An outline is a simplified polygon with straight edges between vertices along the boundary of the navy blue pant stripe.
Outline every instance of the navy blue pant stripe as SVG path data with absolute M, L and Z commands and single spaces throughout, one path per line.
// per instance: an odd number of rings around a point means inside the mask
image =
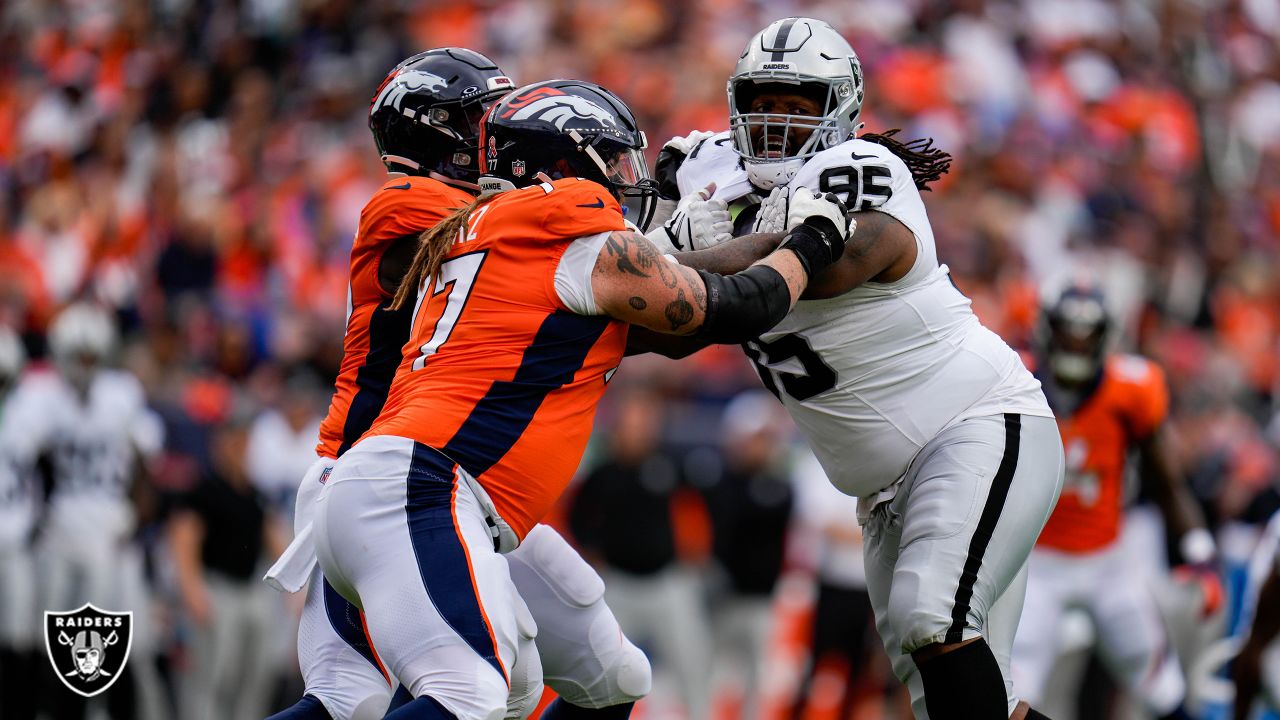
M 311 695 L 304 695 L 300 701 L 292 706 L 278 713 L 269 716 L 266 720 L 334 720 L 331 715 L 323 705 L 319 699 Z
M 963 639 L 962 635 L 981 563 L 991 539 L 1007 498 L 1018 461 L 1021 423 L 1019 414 L 1004 414 L 1005 426 L 1005 448 L 976 529 L 971 539 L 965 564 L 959 582 L 952 613 L 952 623 L 947 633 L 945 643 L 958 643 Z
M 415 442 L 413 456 L 407 480 L 407 516 L 411 539 L 422 582 L 432 602 L 446 623 L 476 652 L 507 679 L 507 674 L 498 657 L 492 632 L 477 596 L 467 555 L 454 518 L 454 495 L 458 482 L 454 463 L 435 449 Z
M 337 453 L 339 457 L 356 442 L 369 428 L 380 413 L 386 401 L 392 380 L 401 361 L 403 346 L 408 342 L 411 331 L 413 306 L 409 305 L 399 310 L 387 309 L 391 301 L 387 299 L 369 317 L 368 337 L 369 347 L 363 362 L 357 371 L 356 380 L 357 389 L 348 410 L 343 429 L 343 441 Z
M 322 579 L 324 608 L 331 626 L 339 637 L 373 666 L 382 675 L 383 670 L 366 636 L 358 609 L 337 592 L 326 580 Z
M 606 316 L 587 316 L 564 312 L 556 312 L 548 316 L 541 325 L 533 341 L 523 354 L 521 364 L 510 381 L 495 381 L 442 451 L 477 478 L 499 461 L 519 439 L 548 395 L 571 381 L 611 321 Z

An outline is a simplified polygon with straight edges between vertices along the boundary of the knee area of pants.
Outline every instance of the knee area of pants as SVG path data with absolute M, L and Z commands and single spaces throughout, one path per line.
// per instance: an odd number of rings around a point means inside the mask
M 926 646 L 944 641 L 952 619 L 917 608 L 908 608 L 896 613 L 891 607 L 889 615 L 889 622 L 894 634 L 900 639 L 902 654 L 909 654 Z
M 504 681 L 498 688 L 492 683 L 484 682 L 465 688 L 465 694 L 460 694 L 462 690 L 447 691 L 421 681 L 414 684 L 411 694 L 417 699 L 425 695 L 432 698 L 448 711 L 458 720 L 503 720 L 503 718 L 525 718 L 532 712 L 532 707 L 523 715 L 517 715 L 512 709 L 517 702 L 522 707 L 529 697 L 522 691 L 519 698 L 510 695 Z M 531 690 L 536 686 L 538 692 L 530 692 L 536 699 L 540 694 L 542 685 L 540 680 L 536 682 L 530 681 L 526 687 Z
M 388 694 L 367 697 L 355 706 L 348 720 L 379 720 L 386 714 L 390 698 Z M 347 719 L 335 716 L 335 720 L 345 720 Z
M 531 716 L 536 709 L 541 699 L 544 689 L 542 681 L 531 679 L 526 685 L 526 689 L 517 697 L 514 692 L 507 700 L 505 711 L 500 717 L 504 717 L 510 720 L 522 720 Z

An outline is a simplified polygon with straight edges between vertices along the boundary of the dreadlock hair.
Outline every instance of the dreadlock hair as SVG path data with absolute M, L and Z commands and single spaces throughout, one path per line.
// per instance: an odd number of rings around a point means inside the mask
M 860 134 L 858 138 L 882 145 L 904 162 L 910 171 L 915 185 L 920 191 L 930 191 L 928 185 L 937 180 L 949 171 L 952 159 L 950 154 L 933 146 L 933 138 L 924 138 L 903 142 L 894 137 L 901 131 L 896 127 L 881 134 L 873 133 Z
M 466 229 L 466 221 L 473 211 L 491 201 L 501 193 L 496 192 L 479 196 L 467 206 L 460 208 L 419 236 L 419 245 L 411 263 L 400 284 L 390 306 L 390 310 L 398 310 L 413 302 L 425 280 L 435 280 L 446 257 L 456 241 L 462 237 Z

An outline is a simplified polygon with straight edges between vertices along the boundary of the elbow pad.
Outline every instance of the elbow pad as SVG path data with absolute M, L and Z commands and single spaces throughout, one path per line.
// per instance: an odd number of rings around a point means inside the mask
M 764 265 L 755 265 L 734 275 L 721 275 L 698 270 L 705 284 L 707 296 L 705 319 L 697 334 L 699 338 L 713 343 L 738 344 L 754 339 L 780 322 L 790 310 L 791 302 L 790 291 L 783 276 L 772 268 Z

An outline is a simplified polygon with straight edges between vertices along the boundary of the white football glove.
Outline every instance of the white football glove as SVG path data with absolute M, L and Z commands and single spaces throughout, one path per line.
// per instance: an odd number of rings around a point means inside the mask
M 787 229 L 788 204 L 789 196 L 788 188 L 784 186 L 776 186 L 762 201 L 758 210 L 753 228 L 753 233 L 780 233 Z
M 715 187 L 714 183 L 701 190 L 682 199 L 676 208 L 671 218 L 663 227 L 670 244 L 679 251 L 701 250 L 717 245 L 732 238 L 733 222 L 725 201 L 716 199 L 707 199 L 714 193 Z
M 664 144 L 663 149 L 669 148 L 678 152 L 686 156 L 701 142 L 713 136 L 715 133 L 703 131 L 694 131 L 685 136 L 677 136 L 672 138 Z
M 801 224 L 809 217 L 818 216 L 829 219 L 842 238 L 846 238 L 856 229 L 856 222 L 846 214 L 846 209 L 837 196 L 832 193 L 818 194 L 805 187 L 801 186 L 791 194 L 786 216 L 786 228 L 789 229 Z

